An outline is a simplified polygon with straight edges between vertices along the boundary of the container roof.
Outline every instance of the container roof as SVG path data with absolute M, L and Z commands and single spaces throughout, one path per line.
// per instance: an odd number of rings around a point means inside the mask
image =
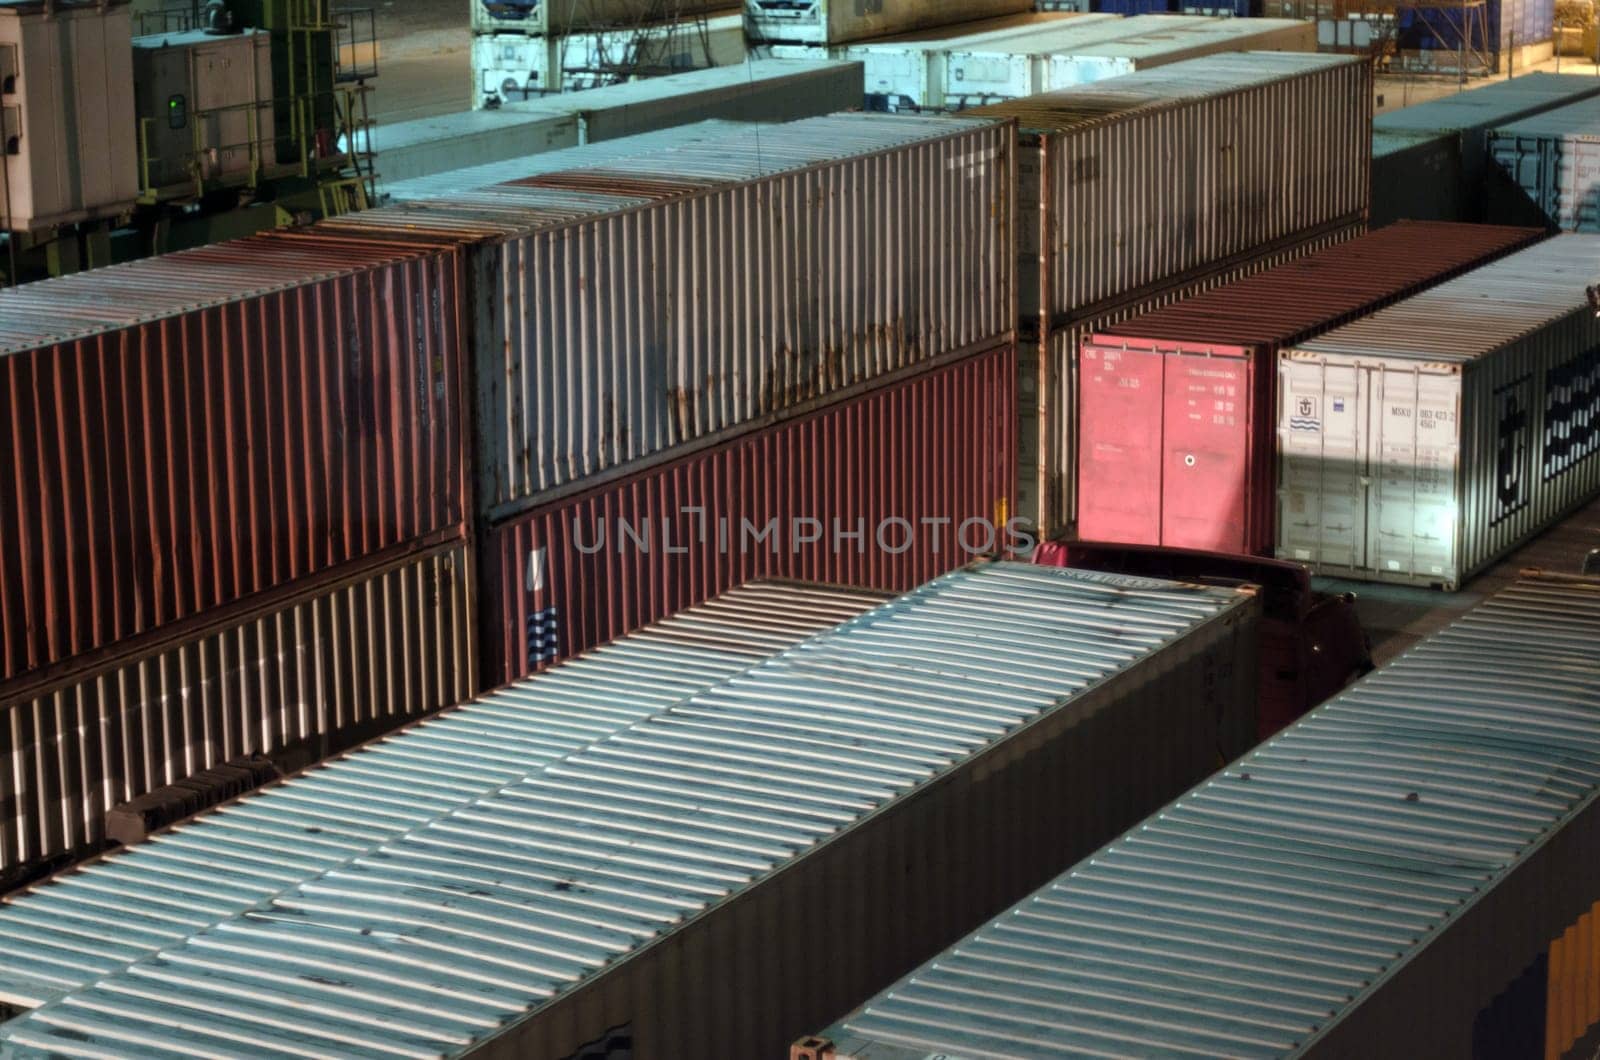
M 1126 1055 L 1272 1057 L 1296 1055 L 1378 989 L 1386 973 L 1432 942 L 1446 925 L 1600 794 L 1600 581 L 1531 577 L 1500 594 L 1172 803 L 823 1032 L 846 1055 L 890 1055 L 1037 1056 Z
M 1516 120 L 1491 131 L 1496 135 L 1527 137 L 1546 137 L 1593 141 L 1600 140 L 1600 96 L 1595 96 Z
M 520 778 L 561 756 L 881 603 L 881 594 L 779 583 L 752 583 L 497 691 L 376 740 L 280 785 L 274 785 L 11 897 L 0 910 L 0 1002 L 38 1005 L 269 898 L 273 894 L 365 854 L 412 827 Z
M 987 563 L 957 571 L 622 728 L 261 904 L 0 1027 L 0 1046 L 27 1051 L 63 1047 L 114 1052 L 171 1048 L 265 1054 L 292 1048 L 355 1054 L 456 1055 L 536 1011 L 560 995 L 870 816 L 875 811 L 1249 599 L 1236 591 L 1011 563 Z
M 1295 346 L 1293 352 L 1318 356 L 1393 358 L 1463 364 L 1492 354 L 1557 321 L 1581 313 L 1599 330 L 1588 301 L 1587 288 L 1595 283 L 1600 269 L 1600 234 L 1565 234 L 1543 241 Z
M 1491 128 L 1527 115 L 1600 94 L 1600 79 L 1593 76 L 1536 72 L 1471 89 L 1438 99 L 1382 113 L 1374 117 L 1374 131 L 1379 132 L 1412 131 L 1453 131 Z

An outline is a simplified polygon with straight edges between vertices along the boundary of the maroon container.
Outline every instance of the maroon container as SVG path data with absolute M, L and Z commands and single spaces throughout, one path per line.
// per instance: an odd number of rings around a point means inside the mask
M 901 592 L 1008 543 L 1009 490 L 1014 472 L 1014 349 L 1007 345 L 809 415 L 753 433 L 510 520 L 489 532 L 482 558 L 486 621 L 481 640 L 495 654 L 483 671 L 488 684 L 510 681 L 559 658 L 575 654 L 754 578 L 791 578 Z
M 461 317 L 456 252 L 302 231 L 267 235 L 0 292 L 0 475 L 8 502 L 0 508 L 0 682 L 37 671 L 293 581 L 334 574 L 342 564 L 372 558 L 430 534 L 465 532 Z
M 1277 351 L 1441 282 L 1541 238 L 1538 230 L 1437 222 L 1404 222 L 1127 320 L 1084 341 L 1080 363 L 1079 536 L 1086 540 L 1148 544 L 1222 552 L 1270 554 L 1274 546 L 1275 470 L 1275 356 Z

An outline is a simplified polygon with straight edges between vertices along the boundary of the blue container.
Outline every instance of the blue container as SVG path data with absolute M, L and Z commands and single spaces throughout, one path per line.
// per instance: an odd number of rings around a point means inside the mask
M 1095 12 L 1117 14 L 1129 16 L 1135 15 L 1169 13 L 1177 11 L 1178 0 L 1091 0 L 1090 9 Z
M 1467 31 L 1463 33 L 1463 11 L 1441 8 L 1401 11 L 1398 22 L 1398 46 L 1402 51 L 1441 52 L 1439 66 L 1455 66 L 1442 54 L 1456 51 L 1464 34 L 1471 49 L 1486 53 L 1495 72 L 1507 72 L 1508 58 L 1514 49 L 1551 40 L 1553 36 L 1554 0 L 1487 0 L 1482 27 L 1473 19 L 1465 20 Z

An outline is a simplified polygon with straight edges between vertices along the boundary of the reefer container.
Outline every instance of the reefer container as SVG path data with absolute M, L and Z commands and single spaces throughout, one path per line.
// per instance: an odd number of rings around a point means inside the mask
M 133 44 L 133 85 L 141 147 L 147 157 L 140 181 L 146 191 L 188 185 L 191 189 L 219 179 L 256 179 L 264 166 L 275 163 L 271 33 L 252 29 L 221 36 L 200 30 L 135 37 Z
M 541 36 L 590 31 L 611 27 L 630 27 L 661 16 L 664 9 L 682 16 L 697 16 L 727 6 L 727 0 L 674 0 L 669 9 L 651 0 L 471 0 L 472 28 L 475 34 L 513 32 L 533 36 Z
M 1270 556 L 1274 547 L 1277 352 L 1535 241 L 1541 230 L 1464 224 L 1406 222 L 1128 319 L 1082 342 L 1079 397 L 1078 534 L 1085 539 Z
M 462 196 L 364 212 L 323 224 L 341 232 L 424 228 L 469 241 L 469 296 L 476 337 L 479 506 L 500 519 L 639 461 L 667 459 L 668 451 L 846 396 L 852 389 L 1009 341 L 1014 325 L 1011 242 L 1014 130 L 1008 123 L 950 118 L 839 115 L 758 129 L 572 172 L 543 174 L 499 189 L 479 213 Z
M 1533 576 L 1516 584 L 1155 814 L 794 1050 L 795 1060 L 909 1060 L 933 1055 L 1058 1057 L 1091 1055 L 1307 1057 L 1527 1055 L 1527 1038 L 1511 1053 L 1473 1051 L 1477 1015 L 1597 898 L 1600 857 L 1600 714 L 1593 705 L 1600 690 L 1600 583 Z M 838 932 L 820 958 L 845 965 L 873 943 Z
M 1045 72 L 1047 87 L 1053 90 L 1088 84 L 1140 70 L 1151 69 L 1209 55 L 1234 52 L 1316 52 L 1315 28 L 1307 21 L 1284 19 L 1207 19 L 1196 16 L 1179 16 L 1185 23 L 1155 33 L 1094 44 L 1079 50 L 1051 54 Z
M 114 217 L 132 207 L 139 193 L 131 52 L 131 17 L 125 4 L 80 0 L 23 0 L 0 5 L 0 231 L 31 232 L 99 217 Z
M 1278 556 L 1310 564 L 1320 572 L 1356 578 L 1454 588 L 1599 490 L 1600 325 L 1585 293 L 1600 259 L 1600 236 L 1568 234 L 1547 241 L 1280 353 Z
M 593 1051 L 649 1057 L 763 1057 L 928 955 L 936 944 L 989 916 L 1211 769 L 1246 738 L 1256 603 L 1249 592 L 996 563 L 957 572 L 692 696 L 317 878 L 2 1026 L 0 1050 L 74 1046 L 107 1054 L 172 1042 L 177 1022 L 186 1047 L 204 1053 L 348 1052 L 355 1044 L 385 1055 L 566 1057 Z
M 359 243 L 314 229 L 265 235 L 0 291 L 0 477 L 10 491 L 0 513 L 0 679 L 14 679 L 302 579 L 320 577 L 431 535 L 461 533 L 468 515 L 459 260 L 454 251 L 393 241 Z M 18 692 L 0 682 L 0 696 Z
M 746 33 L 751 42 L 801 44 L 831 46 L 937 26 L 948 26 L 1031 11 L 1033 0 L 873 0 L 869 3 L 858 0 L 746 0 Z
M 876 594 L 795 584 L 750 583 L 543 673 L 409 725 L 295 777 L 171 828 L 147 842 L 118 850 L 8 898 L 0 907 L 0 1005 L 33 1008 L 269 898 L 275 893 L 331 870 L 414 827 L 506 786 L 601 737 L 606 736 L 882 602 Z M 107 893 L 131 896 L 128 904 L 106 903 Z
M 1565 231 L 1600 232 L 1600 99 L 1591 99 L 1523 119 L 1488 133 L 1488 153 L 1496 172 L 1490 178 L 1489 212 L 1492 218 L 1546 224 Z
M 945 100 L 954 108 L 971 107 L 1033 95 L 1046 90 L 1051 56 L 1059 52 L 1069 52 L 1104 41 L 1138 36 L 1198 20 L 1165 14 L 1128 17 L 1098 15 L 1091 21 L 1078 20 L 1025 35 L 1008 35 L 991 41 L 971 43 L 950 50 Z
M 1439 99 L 1378 114 L 1373 119 L 1374 136 L 1391 135 L 1445 134 L 1457 139 L 1461 165 L 1458 189 L 1442 185 L 1436 194 L 1445 199 L 1461 202 L 1466 212 L 1458 220 L 1481 220 L 1487 158 L 1488 131 L 1536 114 L 1600 95 L 1600 77 L 1533 73 L 1478 87 Z M 1375 187 L 1375 195 L 1380 203 L 1389 192 Z
M 626 80 L 629 70 L 646 71 L 657 76 L 666 71 L 684 71 L 742 63 L 746 54 L 742 14 L 738 9 L 709 16 L 703 24 L 687 19 L 610 30 L 535 37 L 519 33 L 478 34 L 472 39 L 473 107 L 537 99 L 548 94 L 594 88 Z
M 112 806 L 236 757 L 301 748 L 323 756 L 414 717 L 458 702 L 474 690 L 472 580 L 466 547 L 457 541 L 320 588 L 272 600 L 242 614 L 230 613 L 139 651 L 129 651 L 99 668 L 45 686 L 25 697 L 0 699 L 0 872 L 17 869 L 20 863 L 88 852 L 102 841 L 105 814 Z
M 866 41 L 834 49 L 836 57 L 862 62 L 864 69 L 867 109 L 893 112 L 945 109 L 947 92 L 959 88 L 960 75 L 950 72 L 950 56 L 990 41 L 1047 34 L 1064 27 L 1112 24 L 1121 21 L 1111 16 L 1026 12 L 1017 14 L 919 31 L 880 40 Z
M 514 518 L 488 531 L 483 558 L 487 608 L 484 644 L 493 652 L 489 680 L 510 680 L 753 578 L 788 577 L 900 592 L 974 558 L 1016 545 L 1007 523 L 1011 479 L 1014 354 L 1007 346 L 948 366 Z
M 1364 222 L 1368 198 L 1372 73 L 1368 61 L 1336 56 L 1243 53 L 1205 57 L 1120 77 L 1112 84 L 1080 87 L 976 109 L 969 116 L 1008 117 L 1019 120 L 1018 296 L 1023 328 L 1041 339 L 1035 379 L 1023 385 L 1024 411 L 1019 453 L 1037 451 L 1036 480 L 1019 487 L 1026 514 L 1048 532 L 1067 527 L 1073 518 L 1072 473 L 1076 440 L 1071 419 L 1075 345 L 1053 338 L 1094 319 L 1301 246 L 1318 236 Z M 1152 152 L 1196 160 L 1192 166 L 1150 166 Z
M 1370 227 L 1377 228 L 1405 219 L 1424 221 L 1460 221 L 1477 212 L 1477 203 L 1470 212 L 1462 197 L 1461 134 L 1420 132 L 1416 134 L 1374 132 L 1372 152 L 1372 197 L 1369 219 Z

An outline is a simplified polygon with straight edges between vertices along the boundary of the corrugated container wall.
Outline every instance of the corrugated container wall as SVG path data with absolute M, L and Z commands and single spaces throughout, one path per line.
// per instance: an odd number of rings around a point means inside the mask
M 615 637 L 746 581 L 776 576 L 902 592 L 979 555 L 1007 547 L 1008 503 L 1015 470 L 1012 451 L 1015 363 L 1012 349 L 1001 348 L 531 512 L 494 528 L 482 556 L 488 615 L 499 624 L 483 631 L 486 648 L 498 652 L 485 679 L 506 681 Z
M 1029 11 L 1033 6 L 1032 0 L 872 0 L 871 4 L 856 0 L 746 0 L 745 27 L 750 42 L 831 46 L 937 26 L 946 26 Z
M 1178 799 L 854 1011 L 793 1054 L 823 1060 L 894 1060 L 933 1056 L 1231 1056 L 1313 1058 L 1538 1056 L 1527 1037 L 1486 1053 L 1472 1048 L 1478 1015 L 1600 896 L 1593 866 L 1600 863 L 1600 661 L 1600 581 L 1547 576 L 1523 579 Z M 842 965 L 863 943 L 842 932 L 826 956 Z
M 1600 325 L 1585 293 L 1600 260 L 1600 236 L 1567 234 L 1546 241 L 1280 354 L 1278 555 L 1339 576 L 1453 588 L 1600 491 Z
M 0 291 L 0 478 L 12 492 L 0 512 L 0 679 L 16 678 L 250 597 L 431 536 L 459 536 L 467 519 L 460 263 L 454 253 L 391 242 L 363 244 L 312 230 L 258 237 Z
M 105 815 L 113 806 L 237 757 L 293 750 L 324 756 L 405 721 L 458 702 L 474 691 L 473 578 L 466 545 L 452 544 L 345 581 L 288 599 L 241 618 L 213 621 L 204 629 L 46 688 L 29 699 L 0 701 L 0 869 L 14 869 L 23 862 L 87 852 L 102 841 Z
M 939 940 L 972 928 L 1206 773 L 1249 741 L 1259 603 L 1252 592 L 1010 564 L 980 564 L 951 574 L 697 693 L 312 880 L 0 1027 L 0 1049 L 154 1050 L 178 1041 L 197 1053 L 347 1052 L 354 1041 L 378 1055 L 568 1057 L 594 1042 L 643 1057 L 762 1057 L 928 956 Z
M 1467 219 L 1469 211 L 1462 197 L 1461 136 L 1457 133 L 1429 133 L 1407 134 L 1378 132 L 1373 137 L 1372 177 L 1372 196 L 1369 225 L 1377 229 L 1401 220 L 1436 221 L 1461 221 Z
M 178 824 L 152 841 L 121 849 L 0 900 L 0 1005 L 34 1008 L 222 920 L 248 911 L 274 894 L 342 866 L 414 828 L 483 798 L 572 752 L 654 714 L 804 639 L 883 603 L 878 594 L 791 584 L 755 583 L 741 587 L 537 675 L 405 726 L 291 778 Z M 138 896 L 126 904 L 106 901 L 107 894 Z
M 1541 236 L 1542 230 L 1461 224 L 1405 222 L 1124 321 L 1082 343 L 1079 399 L 1078 534 L 1085 539 L 1270 556 L 1275 545 L 1277 351 L 1529 244 Z
M 1014 329 L 1011 238 L 1014 128 L 994 121 L 876 115 L 838 115 L 707 139 L 610 165 L 540 175 L 496 192 L 507 205 L 495 219 L 463 215 L 463 197 L 366 212 L 332 223 L 341 230 L 421 229 L 477 238 L 489 219 L 511 231 L 468 248 L 476 341 L 478 508 L 497 520 L 592 483 L 591 477 L 850 394 L 856 388 L 1008 341 Z M 616 209 L 617 196 L 633 196 L 636 208 Z M 519 219 L 515 194 L 529 203 Z
M 1336 56 L 1243 53 L 1192 60 L 1116 79 L 1115 83 L 1071 89 L 968 112 L 1019 119 L 1018 294 L 1022 326 L 1043 338 L 1031 389 L 1040 400 L 1023 411 L 1019 454 L 1036 453 L 1037 479 L 1019 486 L 1019 513 L 1035 515 L 1047 534 L 1069 527 L 1075 516 L 1074 341 L 1054 338 L 1113 313 L 1294 250 L 1310 241 L 1364 223 L 1368 200 L 1372 73 L 1368 62 Z M 1166 154 L 1198 160 L 1194 166 L 1151 166 L 1148 159 Z
M 1410 136 L 1444 134 L 1456 139 L 1460 162 L 1457 188 L 1441 187 L 1435 193 L 1443 200 L 1459 202 L 1464 212 L 1456 219 L 1472 221 L 1483 219 L 1488 132 L 1521 119 L 1600 94 L 1600 78 L 1571 74 L 1532 73 L 1476 87 L 1442 98 L 1377 114 L 1373 119 L 1374 139 L 1394 135 Z M 1388 192 L 1376 186 L 1379 173 L 1373 173 L 1378 204 Z M 1374 211 L 1374 224 L 1379 222 L 1379 213 Z
M 1517 223 L 1539 223 L 1570 232 L 1600 232 L 1600 99 L 1591 99 L 1530 117 L 1489 132 L 1488 153 L 1492 170 L 1488 180 L 1490 218 Z
M 1048 89 L 1054 90 L 1090 83 L 1205 56 L 1242 51 L 1311 53 L 1317 51 L 1315 29 L 1310 23 L 1296 19 L 1231 19 L 1178 16 L 1185 25 L 1143 36 L 1123 38 L 1049 56 L 1045 74 Z

